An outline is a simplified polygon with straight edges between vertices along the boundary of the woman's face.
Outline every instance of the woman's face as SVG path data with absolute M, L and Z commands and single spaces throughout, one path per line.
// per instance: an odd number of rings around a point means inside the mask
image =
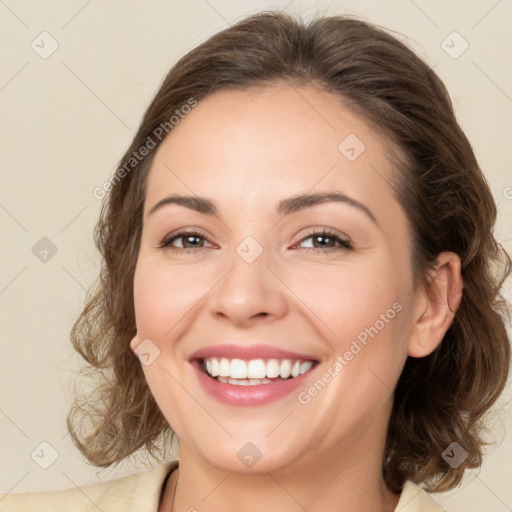
M 380 137 L 365 122 L 345 108 L 339 99 L 312 87 L 296 88 L 280 85 L 248 91 L 223 91 L 207 96 L 179 122 L 158 149 L 148 179 L 141 244 L 134 281 L 135 304 L 138 339 L 131 347 L 139 353 L 147 381 L 160 408 L 180 440 L 180 456 L 185 451 L 222 469 L 233 471 L 268 471 L 320 462 L 328 468 L 330 458 L 348 463 L 382 448 L 392 403 L 392 393 L 406 359 L 413 318 L 411 252 L 407 219 L 389 184 L 393 170 Z M 211 372 L 231 373 L 221 381 L 203 372 L 205 358 Z M 274 375 L 288 375 L 290 366 L 306 373 L 282 380 Z M 187 196 L 188 200 L 160 202 L 171 196 Z

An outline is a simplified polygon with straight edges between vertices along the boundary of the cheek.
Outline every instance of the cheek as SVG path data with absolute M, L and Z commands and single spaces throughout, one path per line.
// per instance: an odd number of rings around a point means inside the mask
M 179 383 L 183 380 L 183 367 L 175 364 L 178 344 L 173 342 L 179 338 L 190 321 L 190 316 L 201 293 L 200 286 L 194 288 L 194 284 L 202 281 L 189 270 L 180 266 L 165 266 L 143 256 L 139 258 L 134 277 L 134 300 L 137 330 L 140 339 L 149 339 L 157 347 L 152 351 L 157 354 L 151 364 L 142 366 L 145 377 L 152 394 L 164 416 L 177 434 L 181 437 L 186 436 L 187 424 L 185 410 L 195 411 L 194 404 L 188 403 L 188 394 L 184 393 Z M 182 411 L 178 415 L 175 411 Z
M 368 258 L 341 265 L 311 265 L 298 272 L 296 268 L 291 268 L 283 280 L 303 302 L 299 307 L 320 330 L 320 334 L 329 341 L 332 348 L 338 353 L 345 350 L 352 340 L 360 334 L 364 337 L 365 329 L 377 324 L 379 330 L 384 331 L 382 322 L 385 322 L 386 331 L 389 331 L 388 326 L 394 323 L 398 306 L 392 306 L 400 302 L 406 282 L 398 276 L 390 258 Z
M 400 270 L 390 257 L 383 256 L 349 266 L 337 267 L 324 265 L 311 268 L 298 279 L 292 281 L 292 272 L 290 272 L 290 287 L 306 302 L 307 308 L 301 309 L 317 328 L 319 344 L 323 341 L 330 354 L 325 377 L 330 384 L 321 401 L 329 407 L 329 414 L 341 421 L 346 421 L 339 417 L 349 410 L 365 410 L 371 416 L 378 408 L 387 403 L 391 392 L 397 381 L 407 355 L 407 273 Z M 345 403 L 344 413 L 340 413 L 336 404 Z
M 391 395 L 406 357 L 405 329 L 406 309 L 403 302 L 406 280 L 401 280 L 390 258 L 373 257 L 362 263 L 359 259 L 357 264 L 336 267 L 324 265 L 303 273 L 300 280 L 288 281 L 293 289 L 304 301 L 307 306 L 300 310 L 318 330 L 317 342 L 327 347 L 330 355 L 319 378 L 308 387 L 300 390 L 300 404 L 307 404 L 310 415 L 314 409 L 316 417 L 326 418 L 326 430 L 338 431 L 357 429 L 360 425 L 373 421 L 382 407 L 389 407 Z
M 137 266 L 134 278 L 134 300 L 137 328 L 139 335 L 157 340 L 164 337 L 169 336 L 180 320 L 184 318 L 193 310 L 194 306 L 207 290 L 205 280 L 198 277 L 198 272 L 184 266 L 174 266 L 167 268 L 143 260 Z

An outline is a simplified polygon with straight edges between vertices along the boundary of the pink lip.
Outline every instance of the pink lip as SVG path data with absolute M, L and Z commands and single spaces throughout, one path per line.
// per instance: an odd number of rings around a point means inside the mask
M 212 357 L 224 357 L 230 359 L 240 359 L 244 360 L 261 359 L 291 359 L 292 361 L 299 360 L 309 360 L 316 361 L 316 357 L 297 353 L 262 344 L 246 346 L 244 345 L 222 344 L 213 346 L 205 347 L 196 351 L 190 356 L 190 360 L 197 359 L 204 359 Z
M 301 386 L 305 389 L 307 380 L 316 369 L 317 365 L 307 372 L 297 377 L 265 384 L 246 386 L 235 385 L 227 383 L 223 383 L 214 378 L 210 377 L 202 368 L 202 362 L 197 359 L 193 359 L 192 364 L 200 384 L 207 393 L 216 400 L 227 405 L 240 407 L 257 406 L 261 406 L 273 402 L 282 398 L 296 390 Z

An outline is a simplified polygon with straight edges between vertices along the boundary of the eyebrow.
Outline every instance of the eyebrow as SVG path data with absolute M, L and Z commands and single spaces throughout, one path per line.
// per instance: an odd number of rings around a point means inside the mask
M 285 216 L 310 207 L 329 202 L 339 202 L 347 204 L 363 212 L 378 226 L 378 222 L 375 216 L 368 207 L 356 200 L 342 193 L 336 192 L 330 192 L 328 193 L 322 193 L 302 194 L 294 196 L 281 200 L 278 204 L 277 213 L 283 216 Z M 173 204 L 177 204 L 206 215 L 219 216 L 217 208 L 211 200 L 196 196 L 186 196 L 172 195 L 162 199 L 151 208 L 147 215 L 149 217 L 155 212 L 166 205 Z

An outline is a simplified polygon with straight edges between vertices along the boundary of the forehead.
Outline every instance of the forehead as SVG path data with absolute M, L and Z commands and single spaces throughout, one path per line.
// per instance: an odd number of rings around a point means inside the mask
M 312 86 L 298 88 L 285 84 L 246 89 L 219 91 L 205 97 L 176 125 L 157 150 L 148 179 L 146 210 L 155 202 L 171 192 L 223 198 L 226 205 L 262 204 L 267 201 L 275 203 L 284 196 L 311 191 L 338 191 L 375 206 L 382 215 L 389 215 L 397 206 L 390 183 L 393 172 L 388 141 L 364 120 L 350 110 L 342 99 Z

